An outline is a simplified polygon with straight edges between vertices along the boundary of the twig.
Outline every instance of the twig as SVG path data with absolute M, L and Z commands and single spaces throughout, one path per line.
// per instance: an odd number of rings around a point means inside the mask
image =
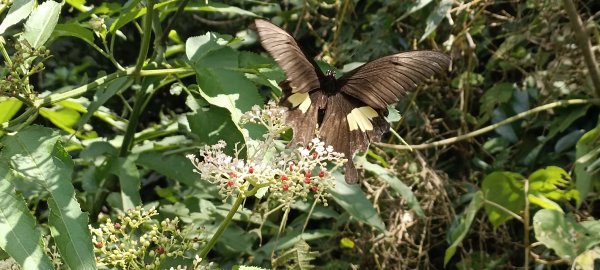
M 600 99 L 573 99 L 567 100 L 558 101 L 537 107 L 527 111 L 515 115 L 497 123 L 469 133 L 446 139 L 430 143 L 414 145 L 401 145 L 382 143 L 374 143 L 374 145 L 381 147 L 399 150 L 409 150 L 410 148 L 418 150 L 432 148 L 451 144 L 468 139 L 481 135 L 494 130 L 499 127 L 511 123 L 529 116 L 536 113 L 547 110 L 559 107 L 575 105 L 592 104 L 596 104 L 600 103 Z
M 597 63 L 592 50 L 590 40 L 586 30 L 584 27 L 581 19 L 572 0 L 563 0 L 563 2 L 571 23 L 571 27 L 573 28 L 578 46 L 581 50 L 583 54 L 584 59 L 589 71 L 591 79 L 595 89 L 592 94 L 596 97 L 600 97 L 600 70 Z

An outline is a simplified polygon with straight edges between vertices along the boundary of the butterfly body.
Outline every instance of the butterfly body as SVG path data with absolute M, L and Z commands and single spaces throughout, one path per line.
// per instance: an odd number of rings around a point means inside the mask
M 387 113 L 387 105 L 398 102 L 406 92 L 415 88 L 419 83 L 448 68 L 450 59 L 446 54 L 430 51 L 414 51 L 395 54 L 371 61 L 336 79 L 335 72 L 330 70 L 323 74 L 315 62 L 304 53 L 292 36 L 272 23 L 259 19 L 254 22 L 262 45 L 270 53 L 286 74 L 286 80 L 280 84 L 283 92 L 281 104 L 287 107 L 286 122 L 293 128 L 294 136 L 290 144 L 294 145 L 299 144 L 307 145 L 318 134 L 324 142 L 332 146 L 335 151 L 344 153 L 348 159 L 345 177 L 347 183 L 357 183 L 358 173 L 352 161 L 353 152 L 367 150 L 370 142 L 379 141 L 384 133 L 389 129 L 389 124 L 384 118 Z

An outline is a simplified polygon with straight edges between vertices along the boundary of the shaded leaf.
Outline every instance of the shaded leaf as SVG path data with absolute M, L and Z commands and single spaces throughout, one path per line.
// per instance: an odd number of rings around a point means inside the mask
M 455 253 L 457 248 L 459 244 L 460 245 L 467 234 L 473 221 L 475 216 L 480 209 L 483 205 L 484 201 L 483 194 L 480 190 L 474 194 L 473 198 L 463 213 L 460 218 L 459 225 L 454 228 L 450 233 L 449 241 L 451 245 L 446 249 L 444 257 L 444 265 L 445 267 Z
M 343 176 L 338 172 L 334 173 L 336 184 L 335 182 L 335 187 L 331 192 L 333 199 L 353 217 L 360 221 L 365 223 L 382 232 L 386 231 L 385 225 L 371 202 L 367 198 L 365 193 L 361 190 L 359 185 L 350 185 L 346 184 Z
M 0 25 L 0 35 L 3 35 L 6 30 L 10 27 L 18 23 L 22 20 L 28 17 L 32 11 L 37 1 L 31 0 L 14 0 L 7 14 L 2 21 Z
M 525 204 L 525 197 L 522 180 L 525 178 L 518 173 L 503 171 L 491 173 L 484 178 L 482 184 L 482 189 L 485 199 L 495 203 L 518 215 L 524 210 Z M 502 209 L 500 209 L 490 204 L 485 204 L 485 209 L 489 219 L 495 229 L 502 224 L 514 217 Z

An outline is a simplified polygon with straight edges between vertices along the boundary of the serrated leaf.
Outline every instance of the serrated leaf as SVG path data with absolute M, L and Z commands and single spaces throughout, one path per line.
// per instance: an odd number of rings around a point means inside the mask
M 426 28 L 424 33 L 420 39 L 419 42 L 423 41 L 426 38 L 438 27 L 441 22 L 446 16 L 450 10 L 452 6 L 453 2 L 452 0 L 442 0 L 429 16 L 426 20 Z
M 485 199 L 495 203 L 518 215 L 522 212 L 525 206 L 525 197 L 522 180 L 525 178 L 518 173 L 503 171 L 493 172 L 484 178 L 482 184 L 482 189 Z M 502 209 L 500 209 L 490 204 L 485 204 L 485 209 L 489 219 L 495 229 L 502 224 L 514 217 Z
M 343 175 L 338 172 L 333 174 L 335 177 L 335 188 L 331 192 L 333 199 L 353 217 L 360 221 L 365 223 L 382 232 L 386 231 L 385 225 L 371 202 L 367 199 L 366 194 L 362 191 L 358 185 L 348 185 L 345 181 Z
M 0 248 L 5 251 L 24 269 L 52 269 L 53 267 L 49 257 L 44 252 L 40 231 L 36 229 L 36 221 L 28 208 L 25 200 L 16 191 L 12 183 L 13 179 L 8 166 L 8 161 L 0 157 Z
M 13 135 L 5 136 L 3 140 L 5 147 L 1 153 L 2 157 L 8 158 L 10 166 L 24 178 L 42 187 L 48 195 L 48 203 L 49 213 L 48 222 L 51 232 L 62 258 L 68 267 L 72 269 L 96 269 L 96 264 L 92 246 L 91 236 L 87 226 L 88 222 L 87 214 L 83 213 L 75 197 L 74 187 L 71 183 L 71 178 L 73 171 L 73 162 L 58 141 L 60 137 L 57 133 L 47 128 L 36 126 L 30 126 Z
M 579 201 L 579 196 L 576 196 L 576 190 L 570 188 L 572 186 L 572 181 L 570 175 L 562 168 L 555 166 L 550 166 L 534 171 L 529 177 L 529 193 L 536 191 L 541 193 L 545 197 L 553 201 L 568 200 L 574 199 Z
M 463 213 L 460 218 L 459 225 L 454 228 L 450 233 L 450 246 L 446 249 L 444 257 L 444 267 L 446 265 L 456 252 L 456 248 L 460 245 L 467 234 L 474 219 L 476 214 L 480 210 L 483 205 L 484 201 L 484 197 L 483 192 L 479 191 L 474 194 L 473 198 Z
M 6 16 L 2 21 L 0 25 L 0 35 L 3 35 L 6 30 L 10 27 L 18 23 L 22 20 L 28 17 L 32 11 L 35 5 L 36 1 L 32 0 L 14 0 Z
M 49 0 L 38 6 L 31 14 L 25 25 L 25 29 L 23 36 L 33 48 L 37 49 L 43 46 L 50 37 L 58 21 L 59 15 L 61 10 L 62 4 Z
M 554 211 L 564 212 L 560 206 L 555 202 L 551 200 L 538 191 L 530 191 L 528 194 L 528 199 L 531 203 L 539 206 L 545 209 L 556 210 Z

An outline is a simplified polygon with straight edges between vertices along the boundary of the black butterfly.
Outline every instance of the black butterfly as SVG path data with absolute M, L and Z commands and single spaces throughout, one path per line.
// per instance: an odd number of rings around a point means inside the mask
M 345 178 L 347 183 L 357 183 L 358 174 L 351 159 L 356 150 L 366 151 L 370 142 L 379 141 L 384 133 L 389 129 L 389 124 L 384 118 L 387 113 L 387 105 L 398 102 L 400 97 L 423 81 L 448 69 L 450 58 L 442 53 L 431 51 L 410 51 L 387 56 L 371 61 L 336 79 L 335 72 L 330 70 L 323 74 L 313 59 L 309 58 L 298 45 L 294 38 L 284 30 L 265 20 L 257 19 L 255 25 L 262 45 L 271 55 L 284 71 L 287 79 L 281 85 L 284 94 L 280 102 L 289 108 L 285 119 L 294 131 L 293 145 L 300 143 L 306 145 L 315 137 L 317 131 L 323 141 L 328 145 L 332 145 L 335 151 L 344 153 L 347 159 Z

